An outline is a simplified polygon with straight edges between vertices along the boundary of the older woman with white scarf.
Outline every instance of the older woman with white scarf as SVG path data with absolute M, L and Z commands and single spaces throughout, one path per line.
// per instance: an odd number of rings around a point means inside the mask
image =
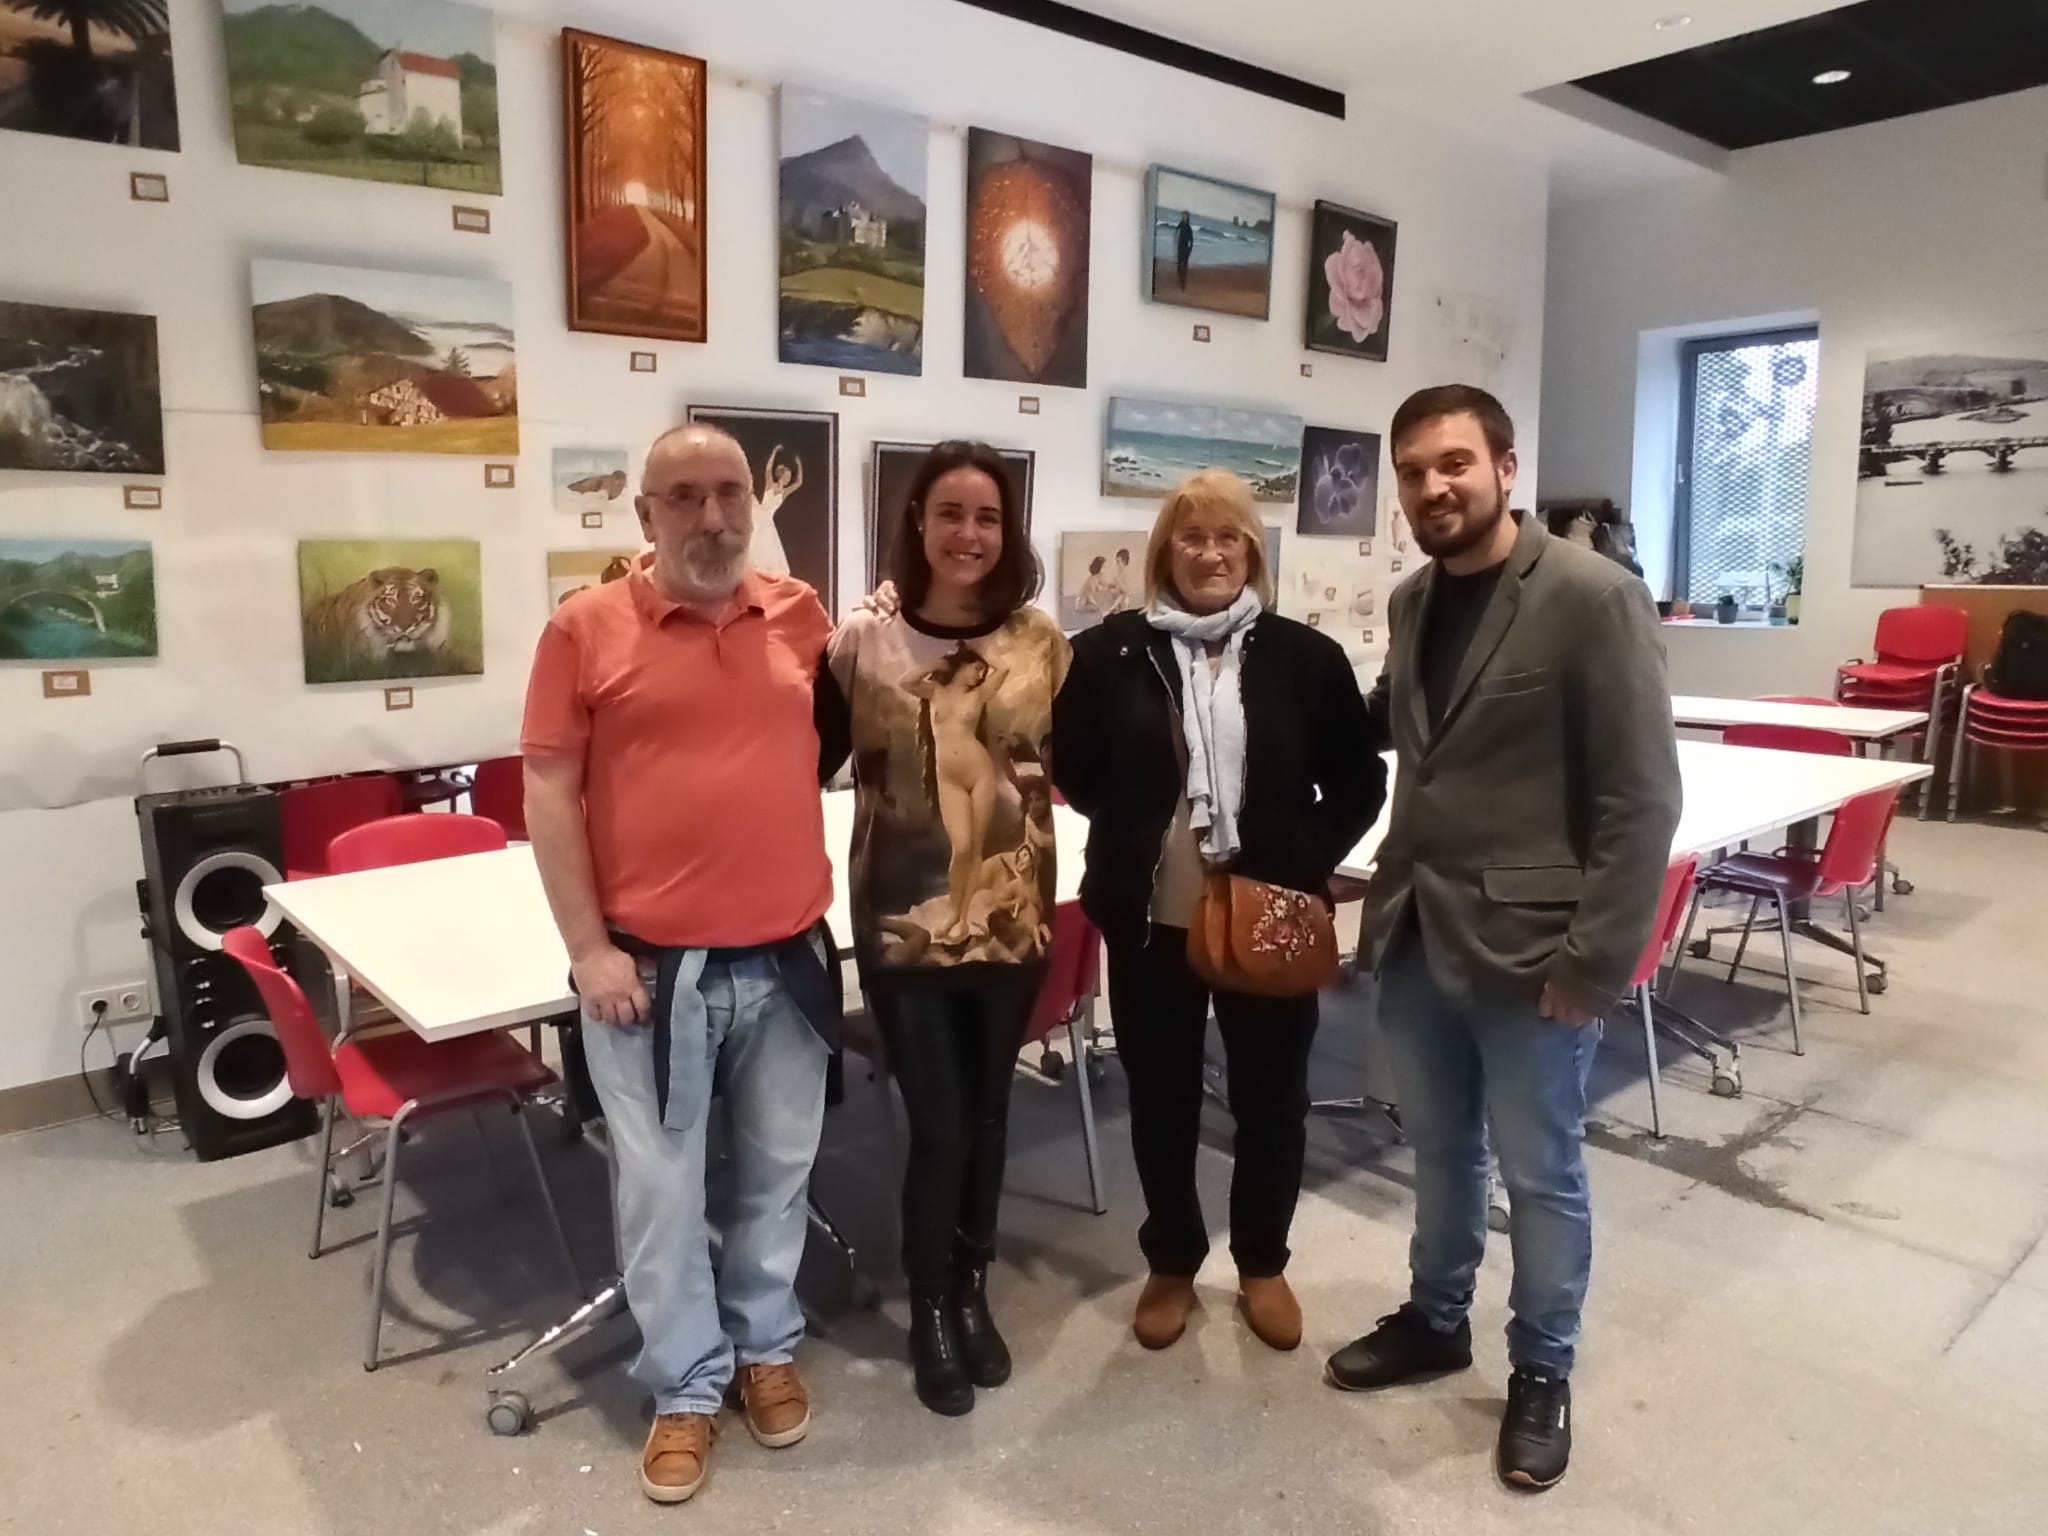
M 1147 1348 L 1163 1349 L 1181 1337 L 1197 1301 L 1194 1281 L 1210 1247 L 1196 1186 L 1204 1044 L 1212 991 L 1190 968 L 1186 943 L 1206 871 L 1223 870 L 1317 895 L 1377 815 L 1385 795 L 1385 766 L 1368 747 L 1365 708 L 1348 659 L 1330 637 L 1274 613 L 1263 531 L 1246 484 L 1226 471 L 1206 470 L 1189 477 L 1166 499 L 1148 542 L 1145 611 L 1117 614 L 1075 638 L 1071 667 L 1053 708 L 1052 778 L 1071 804 L 1091 820 L 1081 902 L 1108 942 L 1110 1004 L 1130 1091 L 1132 1143 L 1148 1212 L 1138 1238 L 1150 1272 L 1137 1305 L 1133 1331 Z M 1269 998 L 1215 988 L 1212 998 L 1226 1057 L 1235 1132 L 1229 1243 L 1238 1273 L 1237 1305 L 1256 1337 L 1277 1350 L 1299 1345 L 1302 1314 L 1284 1276 L 1305 1148 L 1308 1058 L 1317 1023 L 1317 997 Z

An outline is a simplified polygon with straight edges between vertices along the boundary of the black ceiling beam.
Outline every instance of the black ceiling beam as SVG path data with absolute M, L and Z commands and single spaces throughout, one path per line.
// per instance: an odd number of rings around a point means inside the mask
M 1052 0 L 960 0 L 965 4 L 1312 111 L 1343 120 L 1347 102 L 1343 93 Z

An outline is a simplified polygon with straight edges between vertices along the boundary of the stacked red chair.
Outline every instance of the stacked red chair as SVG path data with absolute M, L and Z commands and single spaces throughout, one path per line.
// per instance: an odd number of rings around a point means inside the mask
M 1838 668 L 1835 688 L 1836 700 L 1844 705 L 1880 709 L 1905 709 L 1927 712 L 1931 721 L 1921 739 L 1920 762 L 1937 762 L 1943 730 L 1957 709 L 1959 676 L 1967 638 L 1968 620 L 1964 610 L 1943 605 L 1923 604 L 1885 610 L 1879 617 L 1874 643 L 1875 660 L 1854 659 Z M 1920 817 L 1927 820 L 1931 810 L 1931 792 L 1922 795 Z
M 1984 684 L 1964 688 L 1949 774 L 1947 820 L 1954 821 L 1960 800 L 1963 781 L 1978 753 L 1970 749 L 1993 749 L 2002 752 L 2048 751 L 2048 701 L 2020 699 L 1999 694 Z

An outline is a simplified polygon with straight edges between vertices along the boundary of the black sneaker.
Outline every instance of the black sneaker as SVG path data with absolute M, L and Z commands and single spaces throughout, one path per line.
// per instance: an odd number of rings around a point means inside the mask
M 1395 1313 L 1380 1319 L 1373 1331 L 1332 1355 L 1326 1365 L 1326 1382 L 1347 1392 L 1373 1390 L 1424 1377 L 1438 1376 L 1467 1368 L 1472 1364 L 1470 1322 L 1461 1320 L 1456 1330 L 1447 1333 L 1434 1328 L 1412 1303 L 1404 1303 Z
M 1516 1370 L 1510 1378 L 1507 1405 L 1498 1442 L 1497 1465 L 1500 1478 L 1511 1487 L 1539 1491 L 1554 1486 L 1566 1474 L 1571 1446 L 1571 1414 L 1569 1380 L 1532 1375 Z

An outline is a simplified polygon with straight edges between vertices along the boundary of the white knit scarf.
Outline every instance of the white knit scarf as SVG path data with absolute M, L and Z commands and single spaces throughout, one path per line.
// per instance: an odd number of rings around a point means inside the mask
M 1246 732 L 1239 667 L 1245 637 L 1263 610 L 1259 595 L 1248 585 L 1227 609 L 1199 616 L 1188 612 L 1163 593 L 1147 610 L 1148 623 L 1171 638 L 1181 671 L 1184 732 L 1189 758 L 1186 788 L 1192 829 L 1199 834 L 1201 851 L 1212 864 L 1233 858 L 1240 848 L 1238 824 L 1244 789 Z M 1224 642 L 1219 664 L 1212 673 L 1206 646 Z

